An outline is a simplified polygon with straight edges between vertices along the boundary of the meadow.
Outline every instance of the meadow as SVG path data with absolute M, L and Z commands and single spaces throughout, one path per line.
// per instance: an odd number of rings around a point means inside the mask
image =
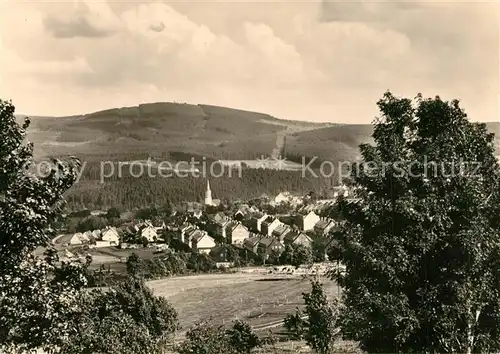
M 233 273 L 235 274 L 209 274 L 188 276 L 150 281 L 148 284 L 157 296 L 165 296 L 179 312 L 181 326 L 185 330 L 200 320 L 212 318 L 215 323 L 227 324 L 236 319 L 241 319 L 246 321 L 257 329 L 267 329 L 266 327 L 284 319 L 287 314 L 294 312 L 297 307 L 301 308 L 303 304 L 302 293 L 310 290 L 310 281 L 306 278 L 278 275 Z M 334 282 L 326 278 L 322 280 L 329 296 L 338 296 L 338 288 Z

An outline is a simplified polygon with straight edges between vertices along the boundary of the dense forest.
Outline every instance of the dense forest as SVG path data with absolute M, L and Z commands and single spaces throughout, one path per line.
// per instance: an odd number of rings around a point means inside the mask
M 125 168 L 121 177 L 116 174 L 101 181 L 99 169 L 99 164 L 92 164 L 88 163 L 81 178 L 66 194 L 69 210 L 96 209 L 105 209 L 116 206 L 122 210 L 128 210 L 150 206 L 161 206 L 169 202 L 176 203 L 187 201 L 199 202 L 203 200 L 206 187 L 206 179 L 202 176 L 196 177 L 191 175 L 186 177 L 173 176 L 169 177 L 156 176 L 152 178 L 146 174 L 140 177 L 132 177 Z M 213 199 L 217 198 L 225 201 L 236 199 L 241 199 L 245 200 L 259 197 L 263 194 L 273 196 L 284 191 L 299 193 L 307 193 L 314 190 L 318 195 L 326 195 L 332 185 L 336 185 L 336 178 L 330 178 L 312 177 L 308 175 L 304 178 L 301 171 L 282 171 L 272 170 L 242 169 L 240 178 L 236 169 L 230 177 L 228 172 L 219 178 L 210 178 Z

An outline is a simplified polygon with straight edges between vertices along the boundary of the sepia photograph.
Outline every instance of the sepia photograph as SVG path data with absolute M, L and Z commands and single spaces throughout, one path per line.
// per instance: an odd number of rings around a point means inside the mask
M 158 0 L 2 0 L 0 8 L 0 354 L 235 354 L 500 353 L 500 1 L 494 0 Z

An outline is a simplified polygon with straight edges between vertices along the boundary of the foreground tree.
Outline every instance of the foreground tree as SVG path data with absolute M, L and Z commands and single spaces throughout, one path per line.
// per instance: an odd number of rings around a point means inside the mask
M 317 281 L 311 281 L 311 292 L 302 294 L 305 305 L 304 311 L 297 310 L 295 314 L 290 314 L 285 318 L 284 323 L 285 327 L 294 339 L 305 339 L 308 345 L 319 354 L 326 354 L 330 353 L 339 334 L 337 327 L 337 323 L 339 311 L 339 305 L 337 299 L 329 301 L 324 291 L 323 285 Z
M 27 119 L 22 127 L 17 124 L 12 103 L 0 100 L 0 346 L 0 350 L 10 351 L 18 353 L 29 349 L 43 347 L 47 349 L 54 349 L 72 330 L 66 325 L 74 312 L 79 291 L 85 284 L 85 264 L 76 260 L 61 260 L 50 247 L 49 241 L 54 235 L 53 225 L 61 213 L 63 205 L 63 193 L 75 182 L 78 165 L 78 161 L 63 162 L 54 160 L 49 168 L 37 171 L 32 160 L 33 146 L 25 142 L 26 130 L 30 124 Z M 34 251 L 41 247 L 47 249 L 43 257 L 35 256 Z
M 327 354 L 331 352 L 334 342 L 337 337 L 339 332 L 336 327 L 339 307 L 337 303 L 328 301 L 322 285 L 316 281 L 312 281 L 312 292 L 303 294 L 308 322 L 307 329 L 305 336 L 306 341 L 310 347 L 320 354 Z
M 164 337 L 176 329 L 177 315 L 165 299 L 155 298 L 140 279 L 134 279 L 110 291 L 86 291 L 88 267 L 92 257 L 77 259 L 60 259 L 56 251 L 49 245 L 54 233 L 54 223 L 61 213 L 63 205 L 63 194 L 73 184 L 77 177 L 78 161 L 74 160 L 67 163 L 55 160 L 49 168 L 43 171 L 32 165 L 32 146 L 24 142 L 28 123 L 20 127 L 16 122 L 13 104 L 0 100 L 0 326 L 0 352 L 17 354 L 40 349 L 53 353 L 79 354 L 114 353 L 154 353 L 161 347 Z M 37 256 L 40 251 L 44 256 Z
M 232 348 L 234 348 L 237 353 L 245 353 L 249 354 L 252 350 L 260 345 L 260 341 L 257 335 L 253 331 L 250 325 L 246 322 L 239 320 L 233 321 L 233 326 L 225 332 Z
M 87 294 L 82 294 L 80 312 L 74 315 L 72 326 L 75 328 L 75 335 L 68 337 L 62 346 L 62 352 L 69 354 L 92 354 L 96 353 L 125 354 L 143 353 L 148 354 L 162 353 L 175 331 L 179 329 L 178 315 L 176 311 L 165 298 L 154 295 L 141 278 L 135 276 L 127 279 L 108 291 L 100 290 L 95 290 Z
M 303 339 L 307 329 L 308 322 L 303 318 L 304 316 L 303 312 L 297 309 L 295 313 L 287 315 L 284 320 L 284 326 L 291 338 L 295 340 L 301 340 Z
M 400 99 L 387 92 L 378 103 L 382 116 L 375 122 L 373 137 L 376 145 L 361 145 L 363 161 L 352 172 L 352 184 L 356 186 L 355 199 L 341 201 L 340 205 L 345 222 L 339 237 L 338 252 L 340 261 L 347 267 L 339 281 L 344 290 L 343 294 L 342 331 L 347 338 L 359 341 L 363 349 L 372 352 L 498 352 L 500 348 L 500 288 L 499 167 L 494 154 L 493 135 L 488 133 L 484 124 L 471 123 L 457 101 L 446 102 L 438 98 L 428 100 L 418 96 L 414 105 L 411 99 Z
M 223 326 L 219 326 L 212 323 L 210 319 L 196 323 L 191 329 L 189 329 L 186 334 L 186 340 L 181 345 L 176 348 L 176 352 L 180 354 L 210 354 L 214 353 L 223 354 L 236 354 L 227 337 Z
M 238 320 L 234 321 L 232 326 L 225 330 L 223 326 L 214 324 L 211 319 L 199 322 L 186 332 L 186 340 L 176 349 L 179 354 L 231 354 L 250 353 L 252 349 L 256 348 L 262 344 L 259 338 L 253 331 L 250 325 L 244 321 Z

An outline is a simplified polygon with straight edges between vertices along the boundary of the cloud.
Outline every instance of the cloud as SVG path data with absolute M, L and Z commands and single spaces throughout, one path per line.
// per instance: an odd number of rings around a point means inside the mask
M 92 1 L 73 3 L 13 3 L 1 13 L 3 26 L 16 31 L 2 31 L 3 46 L 9 50 L 9 68 L 2 64 L 3 88 L 13 100 L 23 103 L 21 108 L 25 113 L 63 115 L 152 101 L 182 101 L 223 105 L 266 112 L 284 118 L 369 123 L 377 112 L 375 103 L 386 89 L 413 97 L 418 91 L 430 96 L 438 94 L 445 98 L 461 98 L 474 119 L 496 120 L 498 97 L 498 24 L 494 4 L 475 4 L 400 2 L 291 2 L 283 0 L 275 2 L 159 2 L 149 3 Z
M 45 26 L 48 31 L 52 33 L 54 37 L 59 38 L 91 37 L 105 37 L 113 33 L 106 30 L 94 27 L 85 17 L 78 16 L 70 21 L 61 21 L 57 19 L 51 17 L 47 17 L 44 21 Z
M 44 26 L 47 31 L 56 38 L 76 38 L 80 37 L 87 38 L 92 38 L 107 37 L 113 34 L 117 29 L 117 21 L 116 17 L 105 4 L 100 4 L 96 2 L 79 2 L 75 0 L 73 8 L 68 12 L 49 13 L 44 16 L 43 21 Z
M 321 14 L 322 20 L 328 23 L 365 23 L 376 29 L 382 29 L 399 33 L 407 38 L 411 44 L 415 65 L 419 65 L 423 60 L 429 69 L 427 81 L 439 87 L 448 86 L 459 82 L 470 84 L 472 79 L 477 84 L 486 81 L 498 80 L 498 61 L 499 31 L 498 24 L 499 4 L 494 2 L 475 3 L 471 2 L 411 2 L 405 1 L 349 3 L 345 2 L 328 2 L 322 3 Z

